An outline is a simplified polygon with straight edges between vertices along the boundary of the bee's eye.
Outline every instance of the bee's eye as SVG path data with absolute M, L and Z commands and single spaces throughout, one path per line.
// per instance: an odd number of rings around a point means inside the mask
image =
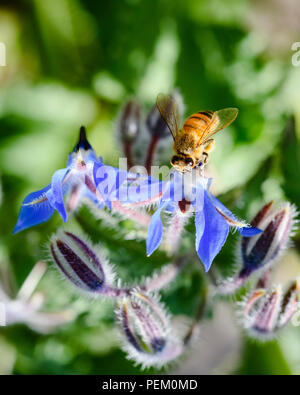
M 171 162 L 173 164 L 174 164 L 180 160 L 180 158 L 179 157 L 175 155 L 175 156 L 172 157 Z
M 203 162 L 201 161 L 198 166 L 201 167 L 203 164 Z
M 192 158 L 186 158 L 185 160 L 185 164 L 189 166 L 193 166 L 194 164 L 194 162 Z

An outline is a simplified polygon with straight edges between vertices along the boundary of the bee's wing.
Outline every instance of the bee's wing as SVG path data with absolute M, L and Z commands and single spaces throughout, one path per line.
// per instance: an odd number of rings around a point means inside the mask
M 166 123 L 174 139 L 179 130 L 179 121 L 180 123 L 179 109 L 177 104 L 174 98 L 170 95 L 165 95 L 161 93 L 157 96 L 156 104 L 159 111 L 162 117 Z
M 236 118 L 238 114 L 238 109 L 236 108 L 227 108 L 214 112 L 210 123 L 207 127 L 203 132 L 201 138 L 201 143 L 205 141 L 211 137 L 213 135 L 219 131 L 230 125 Z

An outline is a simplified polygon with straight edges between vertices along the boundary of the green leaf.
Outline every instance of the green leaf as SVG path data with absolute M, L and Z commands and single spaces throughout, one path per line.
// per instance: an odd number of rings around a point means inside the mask
M 243 353 L 241 366 L 237 369 L 237 373 L 241 375 L 291 375 L 291 371 L 279 345 L 277 341 L 261 343 L 251 339 L 247 339 Z

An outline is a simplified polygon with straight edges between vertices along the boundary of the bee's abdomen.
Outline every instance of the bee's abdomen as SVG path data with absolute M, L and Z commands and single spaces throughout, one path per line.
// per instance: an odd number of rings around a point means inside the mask
M 213 111 L 202 111 L 192 115 L 187 119 L 183 125 L 183 129 L 187 131 L 194 130 L 202 131 L 205 130 L 210 123 L 213 115 Z

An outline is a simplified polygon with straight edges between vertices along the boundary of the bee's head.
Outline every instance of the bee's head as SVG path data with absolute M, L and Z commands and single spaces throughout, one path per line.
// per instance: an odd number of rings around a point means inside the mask
M 191 171 L 194 167 L 195 166 L 195 162 L 193 158 L 189 156 L 178 155 L 174 155 L 171 159 L 170 163 L 175 169 L 181 172 Z

